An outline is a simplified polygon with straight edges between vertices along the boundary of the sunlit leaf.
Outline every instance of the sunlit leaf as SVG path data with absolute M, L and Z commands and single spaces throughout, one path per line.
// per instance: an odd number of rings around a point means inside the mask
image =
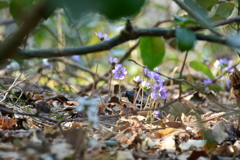
M 160 64 L 161 64 L 162 61 L 165 53 L 165 43 L 162 37 L 142 37 L 140 41 L 140 47 L 141 57 L 144 64 L 145 65 L 151 70 L 153 69 Z
M 214 76 L 211 71 L 209 67 L 202 63 L 197 61 L 191 61 L 190 63 L 190 67 L 196 70 L 197 71 L 201 72 L 207 76 L 211 79 L 214 79 Z
M 216 15 L 220 17 L 227 18 L 232 14 L 234 8 L 234 4 L 232 3 L 227 2 L 223 3 L 219 4 L 219 5 L 216 11 Z
M 184 51 L 192 49 L 196 39 L 196 37 L 195 33 L 191 30 L 183 28 L 178 27 L 176 30 L 176 37 L 178 41 L 178 46 L 181 51 Z

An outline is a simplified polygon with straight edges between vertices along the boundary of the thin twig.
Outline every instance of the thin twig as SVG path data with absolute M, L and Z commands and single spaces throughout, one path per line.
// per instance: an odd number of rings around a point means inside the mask
M 180 71 L 179 79 L 182 79 L 182 75 L 184 68 L 184 67 L 186 63 L 186 61 L 188 54 L 189 51 L 186 51 L 184 59 L 181 70 Z M 179 97 L 181 97 L 182 91 L 182 85 L 183 84 L 179 83 Z

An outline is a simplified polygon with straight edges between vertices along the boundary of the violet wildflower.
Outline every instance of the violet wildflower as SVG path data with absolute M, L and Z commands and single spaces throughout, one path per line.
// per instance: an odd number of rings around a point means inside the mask
M 153 91 L 151 94 L 151 97 L 156 100 L 159 96 L 160 97 L 164 99 L 166 99 L 167 95 L 167 89 L 161 84 L 154 84 Z
M 225 83 L 226 83 L 226 87 L 229 88 L 231 88 L 231 83 L 229 79 L 227 79 Z
M 203 80 L 203 84 L 204 83 L 208 85 L 213 84 L 213 81 L 210 79 L 207 79 Z
M 159 118 L 159 115 L 162 113 L 160 111 L 156 111 L 154 115 L 155 118 Z
M 114 66 L 118 63 L 118 59 L 116 58 L 112 58 L 110 55 L 109 61 L 112 66 Z
M 51 66 L 51 65 L 48 60 L 48 59 L 45 58 L 42 60 L 44 65 L 46 68 L 50 68 Z
M 157 74 L 159 73 L 152 72 L 150 73 L 152 78 L 156 81 L 160 83 L 163 83 L 164 81 L 165 80 L 161 79 L 161 75 Z
M 225 58 L 223 59 L 219 59 L 219 65 L 224 68 L 225 67 L 227 67 L 229 63 L 232 63 L 232 60 L 229 60 Z
M 116 79 L 122 79 L 120 80 L 124 79 L 124 77 L 127 73 L 126 69 L 124 66 L 123 68 L 121 64 L 116 64 L 115 67 L 116 68 L 112 70 L 113 75 L 114 74 L 113 78 Z
M 144 72 L 146 76 L 147 75 L 149 77 L 151 77 L 151 74 L 152 70 L 151 72 L 148 68 L 144 68 Z
M 145 81 L 142 81 L 140 85 L 140 87 L 141 87 L 143 91 L 145 91 L 150 88 L 150 83 Z
M 81 61 L 80 60 L 80 56 L 79 55 L 76 55 L 72 56 L 72 59 L 77 62 Z
M 97 33 L 95 33 L 101 41 L 106 41 L 111 39 L 106 37 L 109 35 L 105 33 L 106 34 L 102 34 L 102 32 L 100 31 Z
M 144 80 L 139 77 L 141 76 L 136 76 L 138 77 L 134 77 L 133 80 L 134 83 L 139 84 Z

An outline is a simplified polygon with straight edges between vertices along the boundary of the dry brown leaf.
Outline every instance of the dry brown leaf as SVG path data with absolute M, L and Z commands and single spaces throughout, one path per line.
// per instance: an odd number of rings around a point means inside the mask
M 18 120 L 16 119 L 12 119 L 8 117 L 7 117 L 0 119 L 0 124 L 1 126 L 2 124 L 1 129 L 5 130 L 9 129 L 13 129 L 14 127 L 14 125 L 16 125 Z
M 213 155 L 219 156 L 223 156 L 232 157 L 233 155 L 233 153 L 230 149 L 228 145 L 225 145 L 221 146 L 215 149 L 213 153 Z
M 155 134 L 156 138 L 161 138 L 170 134 L 174 132 L 182 130 L 182 129 L 171 128 L 167 128 L 165 129 L 156 131 Z
M 167 123 L 163 123 L 163 125 L 173 128 L 179 128 L 183 127 L 183 124 L 179 122 L 165 122 Z

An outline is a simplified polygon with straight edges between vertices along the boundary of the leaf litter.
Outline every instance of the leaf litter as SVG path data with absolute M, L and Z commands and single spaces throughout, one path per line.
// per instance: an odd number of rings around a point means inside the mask
M 117 91 L 113 91 L 110 95 L 107 93 L 90 97 L 87 92 L 83 96 L 79 96 L 68 94 L 61 94 L 46 90 L 38 85 L 36 90 L 28 90 L 24 91 L 20 86 L 29 85 L 26 79 L 20 80 L 17 78 L 8 89 L 2 92 L 2 98 L 0 104 L 1 115 L 0 122 L 0 133 L 1 137 L 0 150 L 0 158 L 5 159 L 93 159 L 99 160 L 104 159 L 126 160 L 145 159 L 217 159 L 232 158 L 239 159 L 240 155 L 239 126 L 239 110 L 237 106 L 239 97 L 238 79 L 240 79 L 239 72 L 236 68 L 230 77 L 234 90 L 233 89 L 234 96 L 228 91 L 215 92 L 210 90 L 206 91 L 196 85 L 192 90 L 186 90 L 181 97 L 178 97 L 178 86 L 172 85 L 168 87 L 167 99 L 158 99 L 154 101 L 149 101 L 150 92 L 146 87 L 143 93 L 138 86 L 127 90 L 123 88 Z M 21 88 L 14 92 L 13 88 Z M 16 94 L 21 90 L 21 94 Z M 141 78 L 135 78 L 136 81 Z

